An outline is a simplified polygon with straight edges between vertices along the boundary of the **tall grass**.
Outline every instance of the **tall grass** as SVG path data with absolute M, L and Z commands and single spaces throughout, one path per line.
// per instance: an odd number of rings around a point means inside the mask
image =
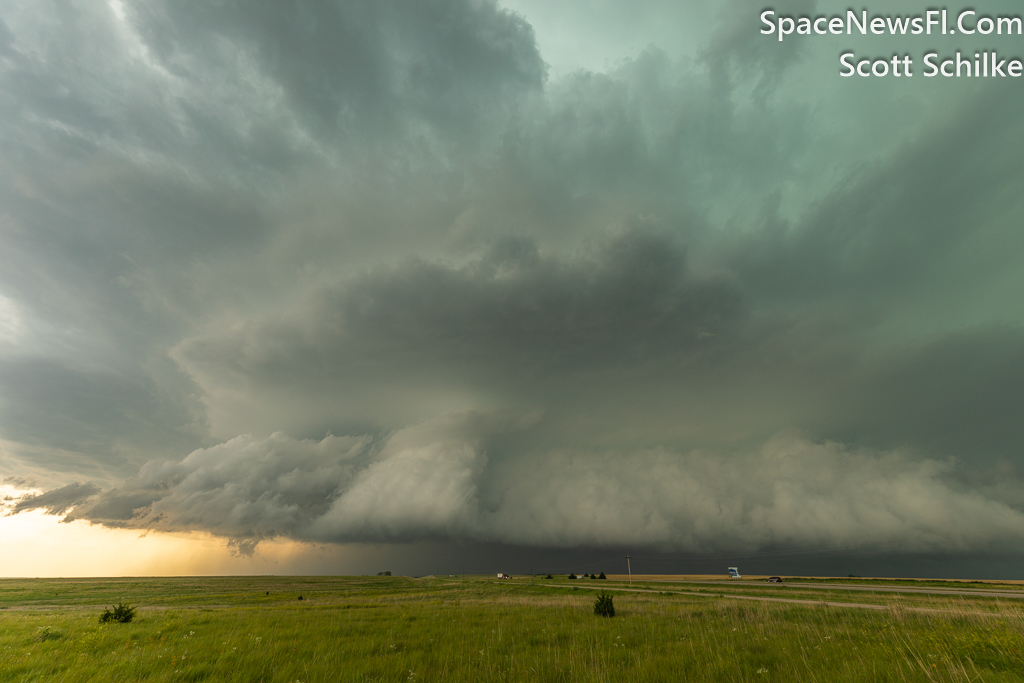
M 1024 619 L 1016 608 L 996 616 L 978 613 L 970 604 L 936 613 L 915 613 L 896 600 L 888 611 L 842 609 L 641 593 L 616 593 L 614 620 L 595 617 L 591 591 L 473 581 L 394 579 L 311 582 L 301 586 L 305 601 L 298 602 L 288 578 L 246 588 L 252 594 L 223 590 L 228 606 L 148 608 L 144 590 L 127 597 L 141 608 L 132 624 L 98 624 L 99 610 L 72 605 L 30 611 L 0 610 L 0 681 L 350 681 L 1024 681 Z M 153 584 L 153 596 L 171 599 L 172 583 Z M 288 586 L 274 599 L 267 598 L 265 585 Z

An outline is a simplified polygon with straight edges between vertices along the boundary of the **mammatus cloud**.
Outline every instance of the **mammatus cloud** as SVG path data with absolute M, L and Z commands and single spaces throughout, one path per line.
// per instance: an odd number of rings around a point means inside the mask
M 291 439 L 279 433 L 263 439 L 245 436 L 191 454 L 181 462 L 151 462 L 120 488 L 104 491 L 74 485 L 20 502 L 14 512 L 45 506 L 55 513 L 77 504 L 67 519 L 83 519 L 112 526 L 176 531 L 194 529 L 211 530 L 250 552 L 261 539 L 282 537 L 319 542 L 391 542 L 417 539 L 470 540 L 557 548 L 583 546 L 630 546 L 691 553 L 802 547 L 940 552 L 1001 551 L 1024 538 L 1024 513 L 946 481 L 952 465 L 895 452 L 852 451 L 836 443 L 816 443 L 798 436 L 779 434 L 749 452 L 675 452 L 662 448 L 631 452 L 564 450 L 531 453 L 504 459 L 491 454 L 488 447 L 520 431 L 534 429 L 541 416 L 451 415 L 397 431 L 377 445 L 371 439 L 329 436 L 320 441 Z

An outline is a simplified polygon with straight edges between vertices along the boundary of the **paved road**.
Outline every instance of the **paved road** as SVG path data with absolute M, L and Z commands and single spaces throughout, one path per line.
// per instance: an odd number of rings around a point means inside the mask
M 1024 591 L 991 589 L 971 589 L 963 590 L 952 588 L 895 587 L 879 586 L 861 586 L 841 584 L 816 584 L 797 582 L 777 584 L 769 584 L 764 582 L 680 580 L 656 580 L 644 579 L 643 583 L 662 583 L 708 585 L 727 585 L 735 587 L 769 587 L 777 589 L 808 589 L 904 593 L 939 595 L 997 597 L 1003 597 L 1015 599 L 1024 599 Z

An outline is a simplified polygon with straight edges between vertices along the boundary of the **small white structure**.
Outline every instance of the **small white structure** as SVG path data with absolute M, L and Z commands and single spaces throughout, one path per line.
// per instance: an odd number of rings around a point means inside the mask
M 496 578 L 503 579 L 508 579 L 512 578 L 508 575 L 503 573 L 498 573 Z
M 741 579 L 743 577 L 739 573 L 737 567 L 729 567 L 728 570 L 729 576 L 732 578 L 737 578 Z

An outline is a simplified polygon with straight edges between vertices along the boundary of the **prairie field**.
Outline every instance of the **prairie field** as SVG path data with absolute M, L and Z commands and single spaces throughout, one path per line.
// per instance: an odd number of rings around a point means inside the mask
M 727 583 L 708 576 L 702 581 L 608 580 L 526 577 L 499 581 L 491 577 L 220 577 L 129 579 L 0 579 L 0 681 L 237 681 L 242 682 L 413 681 L 1024 681 L 1024 605 L 1017 585 L 992 583 L 968 595 L 978 585 L 949 582 L 891 582 L 867 580 L 789 580 L 781 586 L 751 579 Z M 99 623 L 101 611 L 124 600 L 138 609 L 132 623 Z M 592 607 L 600 588 L 613 595 L 616 617 L 595 617 Z M 921 584 L 934 589 L 927 592 L 893 592 Z

